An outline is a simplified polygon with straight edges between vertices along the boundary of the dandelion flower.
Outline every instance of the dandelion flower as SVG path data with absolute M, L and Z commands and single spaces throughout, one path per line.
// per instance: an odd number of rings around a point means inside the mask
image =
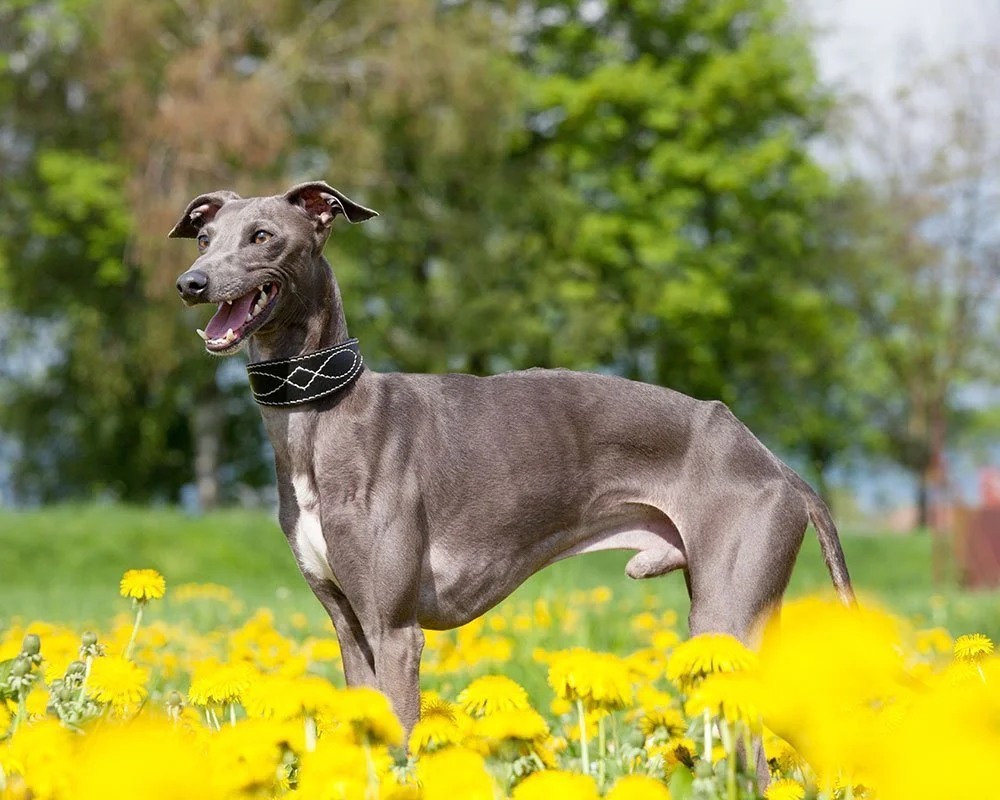
M 621 777 L 606 796 L 606 800 L 670 800 L 671 795 L 666 786 L 659 780 L 650 776 L 634 774 Z
M 758 707 L 757 688 L 753 681 L 744 673 L 719 673 L 708 676 L 693 689 L 686 707 L 687 713 L 692 717 L 707 711 L 711 716 L 723 718 L 731 722 L 742 721 L 754 726 L 758 725 L 761 714 Z
M 649 737 L 660 731 L 668 738 L 682 736 L 687 729 L 688 724 L 681 711 L 675 708 L 670 707 L 666 708 L 650 708 L 645 710 L 639 720 L 639 727 L 645 737 Z
M 764 795 L 767 800 L 803 800 L 805 793 L 804 787 L 796 781 L 791 779 L 780 779 L 769 784 Z
M 197 666 L 188 695 L 191 704 L 202 706 L 221 705 L 238 702 L 253 682 L 255 677 L 253 668 L 244 663 L 233 663 L 219 664 L 218 662 L 210 661 Z
M 474 717 L 482 717 L 502 711 L 525 709 L 530 707 L 527 694 L 524 688 L 506 676 L 498 675 L 490 675 L 476 679 L 458 695 L 458 702 L 464 711 Z
M 464 733 L 456 721 L 455 714 L 438 706 L 434 711 L 423 712 L 420 719 L 413 728 L 408 741 L 410 751 L 419 754 L 435 750 L 442 747 L 458 743 L 462 740 Z
M 557 770 L 546 770 L 531 774 L 515 788 L 512 794 L 512 800 L 552 800 L 552 798 L 573 798 L 573 800 L 598 800 L 597 786 L 593 778 L 587 775 Z
M 684 688 L 689 688 L 706 675 L 716 673 L 741 671 L 751 669 L 757 665 L 757 657 L 734 637 L 724 634 L 703 634 L 694 637 L 676 647 L 671 654 L 667 663 L 667 678 Z
M 151 569 L 133 569 L 125 572 L 120 583 L 120 593 L 122 597 L 132 598 L 139 602 L 144 603 L 152 599 L 161 599 L 164 595 L 166 586 L 164 577 L 155 570 Z
M 651 756 L 659 755 L 663 758 L 665 765 L 669 768 L 681 764 L 690 768 L 694 766 L 694 762 L 697 757 L 697 748 L 695 742 L 687 737 L 679 737 L 670 740 L 662 745 L 657 745 L 648 749 Z
M 337 703 L 331 714 L 334 718 L 351 725 L 359 735 L 376 743 L 394 746 L 399 745 L 403 738 L 402 728 L 392 709 L 388 698 L 378 690 L 368 687 L 355 687 L 342 690 L 338 693 Z
M 944 628 L 938 627 L 917 631 L 915 635 L 915 643 L 918 651 L 923 654 L 932 654 L 937 653 L 944 654 L 952 651 L 953 643 L 951 635 Z
M 625 660 L 611 654 L 594 652 L 581 648 L 575 648 L 558 655 L 549 666 L 548 681 L 559 697 L 565 700 L 581 700 L 588 709 L 599 708 L 609 710 L 630 707 L 633 698 L 631 672 Z
M 97 702 L 110 705 L 115 712 L 123 712 L 142 702 L 147 695 L 146 683 L 150 677 L 148 671 L 122 657 L 103 657 L 95 660 L 88 679 L 87 690 L 90 696 Z
M 473 729 L 473 734 L 488 740 L 496 741 L 512 739 L 531 742 L 543 740 L 549 735 L 548 725 L 539 713 L 530 708 L 502 711 L 476 720 Z
M 994 650 L 993 642 L 984 635 L 976 633 L 961 636 L 955 641 L 953 650 L 956 659 L 965 662 L 977 663 L 990 656 Z
M 487 770 L 482 756 L 465 748 L 457 747 L 450 747 L 443 750 L 429 754 L 419 760 L 416 767 L 417 777 L 422 788 L 422 797 L 426 800 L 491 800 L 495 797 L 494 784 Z

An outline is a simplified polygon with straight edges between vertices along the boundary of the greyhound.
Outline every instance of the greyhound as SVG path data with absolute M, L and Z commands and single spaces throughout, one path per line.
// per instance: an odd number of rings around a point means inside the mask
M 230 190 L 194 198 L 168 236 L 197 239 L 200 255 L 176 283 L 185 304 L 214 303 L 219 308 L 201 335 L 209 354 L 230 355 L 249 345 L 248 377 L 274 451 L 281 525 L 306 581 L 335 624 L 347 685 L 370 685 L 386 693 L 407 732 L 419 717 L 419 666 L 425 629 L 449 629 L 467 623 L 495 606 L 534 573 L 574 554 L 613 549 L 634 551 L 625 573 L 638 580 L 683 569 L 690 600 L 690 633 L 722 632 L 752 644 L 762 621 L 778 608 L 809 522 L 813 522 L 832 581 L 844 602 L 853 603 L 853 591 L 835 525 L 826 506 L 810 486 L 766 448 L 721 402 L 698 400 L 672 390 L 616 377 L 554 369 L 533 369 L 487 377 L 380 373 L 364 368 L 358 341 L 349 338 L 339 288 L 323 250 L 337 215 L 357 224 L 377 215 L 322 181 L 296 185 L 282 195 L 242 199 Z

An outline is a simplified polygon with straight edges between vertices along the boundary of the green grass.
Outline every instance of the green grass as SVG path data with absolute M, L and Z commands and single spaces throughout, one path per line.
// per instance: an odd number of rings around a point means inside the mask
M 107 620 L 113 612 L 127 608 L 117 595 L 117 583 L 126 568 L 153 567 L 165 575 L 169 584 L 210 581 L 229 585 L 247 604 L 271 606 L 279 616 L 300 610 L 316 621 L 324 614 L 302 580 L 275 518 L 264 511 L 224 511 L 201 517 L 190 517 L 177 510 L 85 506 L 22 512 L 0 511 L 0 628 L 13 617 L 78 623 Z M 936 587 L 931 582 L 931 542 L 927 536 L 857 536 L 845 533 L 842 541 L 856 586 L 899 612 L 947 625 L 955 634 L 978 630 L 996 637 L 1000 634 L 1000 592 L 964 593 L 953 584 Z M 634 609 L 645 594 L 654 594 L 684 617 L 689 605 L 680 573 L 640 583 L 623 575 L 628 553 L 601 553 L 566 560 L 533 577 L 515 593 L 511 602 L 530 601 L 540 597 L 553 599 L 577 588 L 609 587 L 616 595 L 613 605 L 625 599 Z M 789 589 L 792 596 L 831 586 L 814 537 L 809 531 Z M 589 646 L 612 648 L 625 641 L 625 631 L 601 617 L 585 633 Z M 946 601 L 933 616 L 929 597 L 937 593 Z M 163 615 L 182 614 L 183 609 L 166 605 Z

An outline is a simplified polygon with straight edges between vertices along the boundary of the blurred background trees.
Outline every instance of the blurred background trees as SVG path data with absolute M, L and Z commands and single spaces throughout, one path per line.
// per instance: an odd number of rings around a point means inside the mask
M 0 451 L 10 465 L 13 494 L 24 503 L 103 495 L 129 501 L 176 502 L 184 487 L 195 487 L 202 506 L 238 500 L 240 488 L 267 486 L 271 468 L 256 409 L 247 394 L 241 362 L 211 360 L 193 334 L 206 312 L 182 308 L 172 286 L 195 253 L 163 238 L 188 200 L 202 191 L 229 186 L 244 194 L 276 193 L 297 180 L 322 177 L 383 215 L 367 227 L 339 229 L 327 249 L 344 293 L 349 323 L 376 369 L 491 372 L 537 365 L 608 371 L 727 402 L 762 438 L 801 467 L 826 494 L 831 470 L 856 458 L 888 458 L 912 473 L 922 518 L 948 441 L 960 434 L 983 392 L 995 383 L 998 168 L 995 61 L 985 52 L 916 70 L 887 107 L 857 104 L 817 79 L 811 34 L 782 0 L 384 0 L 239 0 L 49 0 L 10 0 L 0 7 Z

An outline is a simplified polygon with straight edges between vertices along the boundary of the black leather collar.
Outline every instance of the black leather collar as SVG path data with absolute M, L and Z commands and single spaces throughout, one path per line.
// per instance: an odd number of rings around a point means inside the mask
M 289 359 L 279 359 L 250 363 L 247 368 L 252 395 L 258 404 L 270 406 L 287 406 L 305 403 L 345 390 L 356 380 L 363 370 L 363 361 L 357 339 L 351 339 L 343 344 L 305 355 Z

